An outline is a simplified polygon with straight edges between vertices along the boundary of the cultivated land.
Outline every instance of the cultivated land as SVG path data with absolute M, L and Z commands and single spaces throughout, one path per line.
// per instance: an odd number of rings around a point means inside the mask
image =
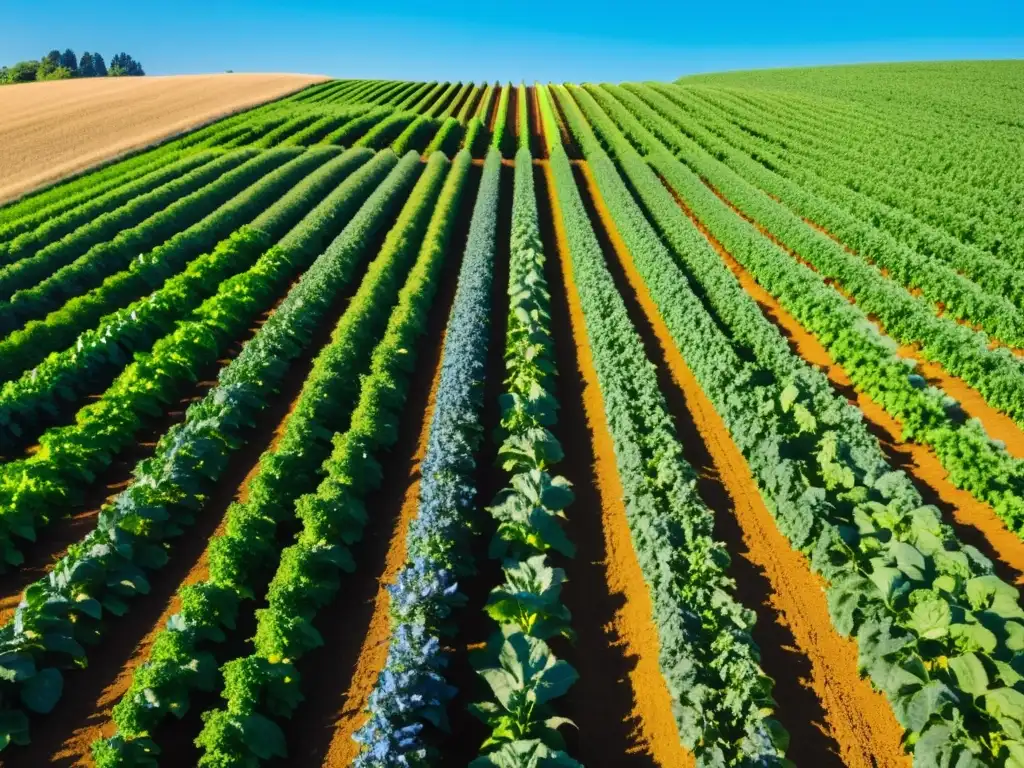
M 1024 64 L 992 62 L 855 67 L 703 76 L 670 83 L 529 86 L 342 80 L 318 84 L 0 208 L 0 744 L 4 765 L 563 766 L 1022 766 L 1024 755 L 1024 305 L 1020 106 Z
M 105 78 L 77 81 L 52 81 L 2 89 L 0 99 L 0 202 L 9 200 L 51 182 L 183 132 L 227 114 L 283 96 L 325 78 L 314 76 L 283 74 L 222 74 L 210 75 L 131 78 Z

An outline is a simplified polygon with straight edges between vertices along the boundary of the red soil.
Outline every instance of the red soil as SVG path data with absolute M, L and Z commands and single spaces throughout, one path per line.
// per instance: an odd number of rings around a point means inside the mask
M 651 600 L 634 552 L 625 514 L 624 491 L 618 476 L 613 444 L 605 422 L 603 402 L 597 380 L 578 293 L 574 282 L 566 235 L 550 169 L 545 167 L 549 196 L 580 372 L 584 382 L 583 401 L 594 457 L 591 482 L 596 485 L 600 502 L 599 512 L 603 531 L 605 559 L 601 565 L 605 579 L 604 598 L 617 607 L 610 623 L 605 627 L 606 641 L 625 661 L 618 661 L 612 669 L 626 671 L 626 677 L 617 682 L 631 690 L 634 708 L 628 718 L 634 729 L 629 736 L 629 752 L 645 755 L 659 766 L 688 766 L 694 764 L 693 757 L 681 745 L 673 716 L 671 699 L 659 666 L 659 642 L 652 618 Z M 573 518 L 587 513 L 578 504 Z M 598 599 L 598 595 L 587 595 L 587 599 Z M 582 734 L 584 744 L 589 735 Z M 575 447 L 567 445 L 567 453 Z
M 764 644 L 764 664 L 781 684 L 777 692 L 785 707 L 778 713 L 787 727 L 799 734 L 793 737 L 794 760 L 816 765 L 841 763 L 850 766 L 909 766 L 901 745 L 902 731 L 885 699 L 859 676 L 855 642 L 839 635 L 831 624 L 821 579 L 812 573 L 803 555 L 793 550 L 778 530 L 759 493 L 747 463 L 729 436 L 728 430 L 680 354 L 608 212 L 587 166 L 582 166 L 586 186 L 612 243 L 623 273 L 656 338 L 662 357 L 658 362 L 667 367 L 676 388 L 683 393 L 685 407 L 731 501 L 728 506 L 746 551 L 736 553 L 763 574 L 772 591 L 760 596 L 767 604 L 751 605 L 762 616 L 769 615 L 784 626 L 795 642 L 795 649 Z M 793 666 L 810 676 L 799 681 L 802 687 L 809 687 L 820 704 L 809 712 L 794 709 L 809 698 L 796 690 L 797 700 L 791 698 Z M 812 724 L 828 737 L 814 739 L 815 744 L 806 744 L 803 732 L 818 709 L 825 721 Z M 753 586 L 745 578 L 737 585 L 742 590 Z M 780 649 L 793 654 L 789 659 L 781 658 Z
M 324 638 L 324 646 L 305 657 L 300 666 L 306 703 L 286 728 L 289 752 L 288 766 L 348 766 L 359 750 L 351 736 L 365 723 L 364 709 L 386 659 L 390 634 L 387 590 L 405 561 L 405 533 L 418 508 L 419 469 L 426 447 L 440 373 L 445 329 L 456 288 L 458 273 L 480 174 L 473 168 L 460 204 L 459 219 L 452 236 L 438 292 L 430 309 L 426 332 L 419 346 L 421 350 L 401 422 L 399 440 L 384 461 L 384 480 L 380 489 L 367 499 L 367 508 L 376 511 L 356 551 L 357 571 L 346 578 L 336 603 L 318 617 L 317 626 Z
M 834 388 L 860 409 L 871 432 L 875 435 L 891 464 L 907 473 L 926 501 L 939 507 L 948 523 L 953 525 L 959 539 L 975 546 L 992 559 L 1000 576 L 1010 582 L 1024 585 L 1024 541 L 1006 528 L 989 505 L 976 499 L 968 492 L 954 487 L 934 451 L 923 445 L 902 441 L 902 425 L 866 394 L 856 391 L 844 369 L 835 363 L 824 346 L 791 315 L 738 263 L 696 218 L 683 201 L 676 196 L 677 203 L 695 224 L 737 278 L 746 292 L 754 298 L 767 318 L 780 328 L 797 354 L 826 374 Z M 940 386 L 960 381 L 944 373 L 938 365 L 926 363 L 921 366 L 930 383 Z M 980 395 L 960 382 L 965 391 L 952 395 L 967 394 L 980 399 Z

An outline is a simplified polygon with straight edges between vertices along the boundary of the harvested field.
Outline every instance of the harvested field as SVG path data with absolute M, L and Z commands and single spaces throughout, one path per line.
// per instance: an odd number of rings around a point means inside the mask
M 327 78 L 316 76 L 281 74 L 219 74 L 132 78 L 111 78 L 35 83 L 0 89 L 0 202 L 11 200 L 38 188 L 187 131 L 221 117 L 275 99 Z

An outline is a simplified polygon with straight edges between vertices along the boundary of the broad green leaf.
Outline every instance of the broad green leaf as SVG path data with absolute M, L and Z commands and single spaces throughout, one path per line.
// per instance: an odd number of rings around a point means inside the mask
M 43 714 L 49 713 L 60 699 L 63 688 L 63 679 L 59 670 L 51 668 L 46 668 L 39 671 L 23 683 L 20 693 L 21 700 L 25 707 L 31 711 Z
M 975 696 L 983 695 L 987 691 L 989 684 L 988 676 L 980 659 L 973 652 L 950 658 L 948 663 L 955 675 L 957 683 L 961 689 Z
M 938 639 L 947 635 L 951 621 L 951 614 L 949 605 L 945 601 L 938 599 L 930 599 L 918 603 L 912 611 L 908 625 L 922 637 L 928 639 Z
M 1024 724 L 1024 695 L 1013 688 L 1000 688 L 988 692 L 985 696 L 985 707 L 986 711 L 996 717 L 1003 718 L 1008 718 L 1020 724 Z

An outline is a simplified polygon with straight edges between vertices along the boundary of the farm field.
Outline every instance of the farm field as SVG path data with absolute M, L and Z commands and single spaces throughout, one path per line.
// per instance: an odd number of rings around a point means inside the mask
M 849 66 L 697 76 L 671 83 L 553 84 L 331 80 L 225 118 L 126 159 L 0 206 L 0 757 L 4 766 L 702 766 L 1024 766 L 1024 239 L 1019 110 L 1024 62 Z
M 290 93 L 325 78 L 313 76 L 282 74 L 235 74 L 227 75 L 189 75 L 166 77 L 94 79 L 80 82 L 56 81 L 0 90 L 0 204 L 52 182 L 139 149 L 228 114 Z

